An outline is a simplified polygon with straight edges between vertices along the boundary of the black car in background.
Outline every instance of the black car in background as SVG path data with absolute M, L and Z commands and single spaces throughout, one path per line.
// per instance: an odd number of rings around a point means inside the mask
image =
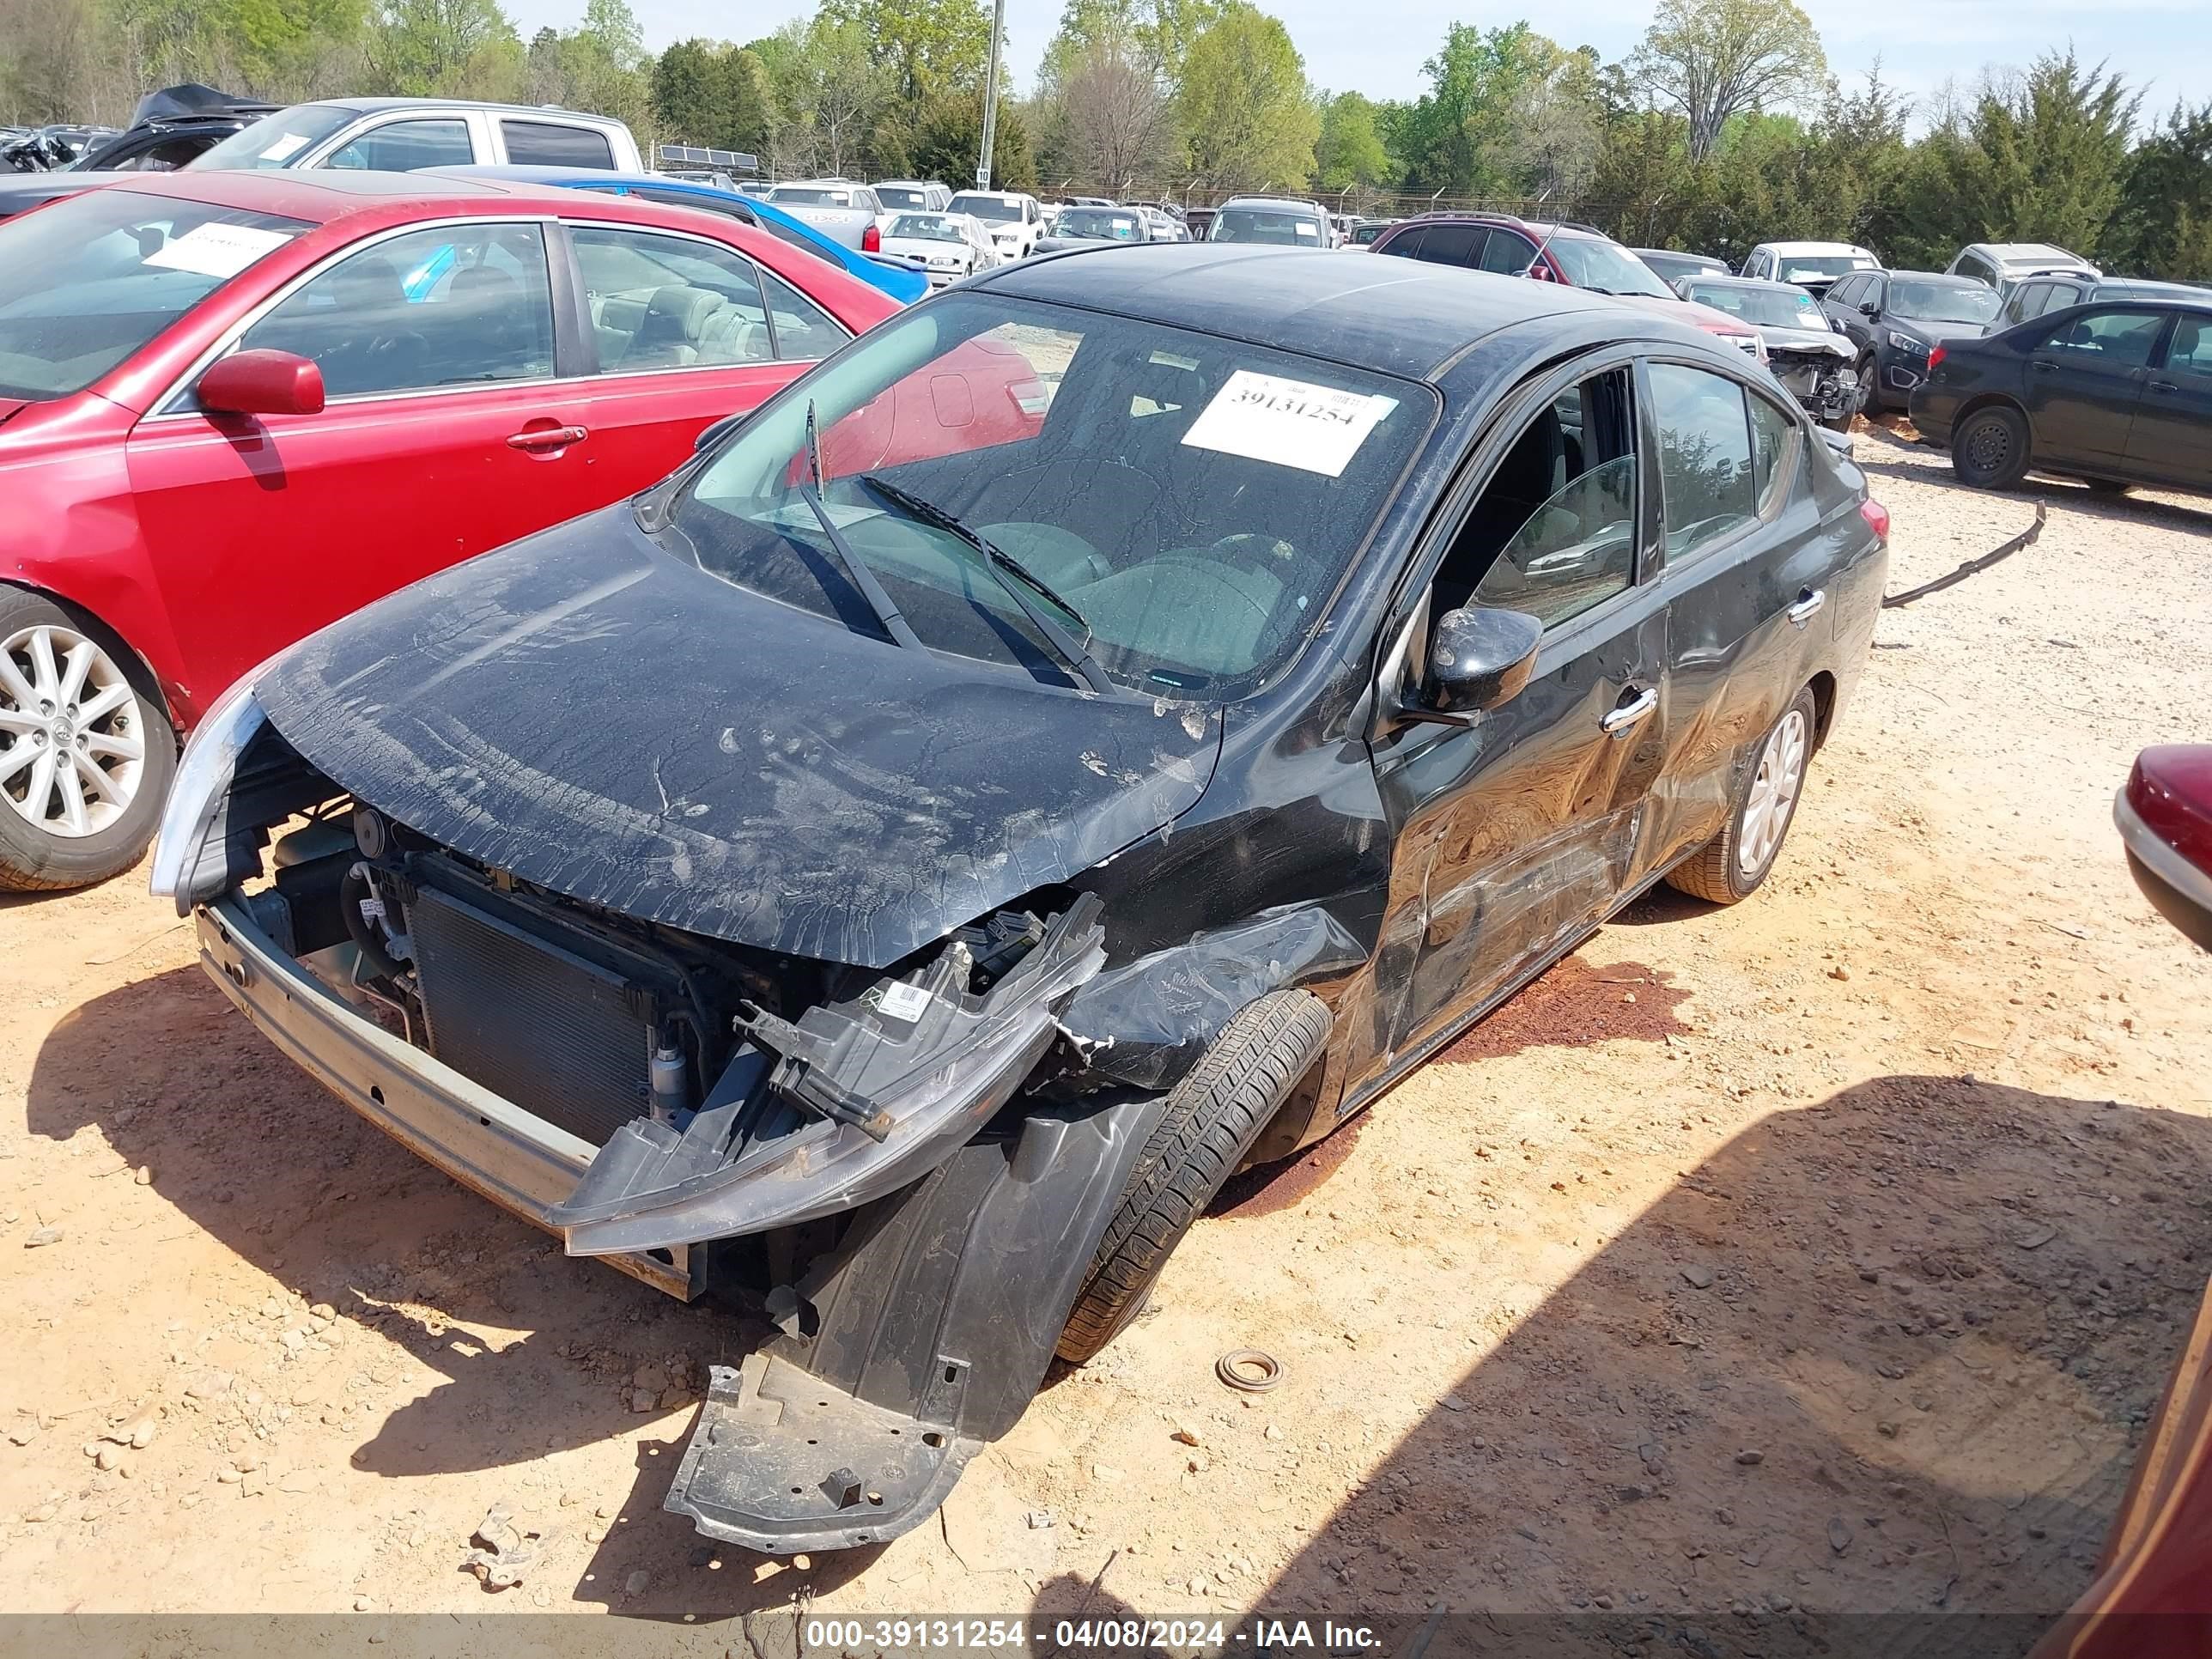
M 83 152 L 71 166 L 78 171 L 139 172 L 177 170 L 250 124 L 283 107 L 275 103 L 246 99 L 202 84 L 188 83 L 151 92 L 140 100 L 129 127 Z
M 712 1535 L 771 1553 L 880 1544 L 926 1518 L 979 1449 L 1014 1425 L 1054 1357 L 1087 1361 L 1137 1315 L 1170 1252 L 1235 1170 L 1316 1143 L 1660 880 L 1717 903 L 1747 897 L 1773 869 L 1814 757 L 1859 679 L 1879 608 L 1888 522 L 1858 469 L 1743 354 L 1686 324 L 1559 285 L 1215 241 L 1045 257 L 991 270 L 867 331 L 647 492 L 420 582 L 310 637 L 240 684 L 196 735 L 167 810 L 161 866 L 225 994 L 350 1107 L 488 1198 L 679 1297 L 715 1289 L 762 1311 L 777 1334 L 714 1380 L 666 1502 Z M 975 362 L 1024 354 L 1054 395 L 1014 411 L 960 384 Z M 938 442 L 885 451 L 883 409 L 939 410 Z
M 1731 275 L 1729 266 L 1720 259 L 1680 251 L 1644 248 L 1635 248 L 1631 251 L 1672 288 L 1686 278 Z
M 2048 273 L 2021 279 L 2010 287 L 1993 329 L 2007 328 L 2050 313 L 2081 304 L 2120 300 L 2171 301 L 2187 302 L 2212 301 L 2212 289 L 2154 280 L 2106 277 L 2087 271 Z
M 1824 310 L 1856 349 L 1854 367 L 1864 393 L 1864 413 L 1903 409 L 1928 372 L 1929 358 L 1937 343 L 1979 336 L 1993 325 L 2002 301 L 1995 290 L 1972 278 L 1925 271 L 1876 270 L 1850 272 L 1837 279 L 1820 300 Z
M 1979 488 L 2009 488 L 2031 469 L 2074 476 L 2108 489 L 2137 483 L 2197 492 L 2212 491 L 2212 294 L 2201 301 L 2175 305 L 2138 300 L 2081 306 L 2051 313 L 1986 338 L 1951 340 L 1941 346 L 1926 381 L 1911 398 L 1911 418 L 1924 437 L 1950 447 L 1954 471 L 1963 482 Z

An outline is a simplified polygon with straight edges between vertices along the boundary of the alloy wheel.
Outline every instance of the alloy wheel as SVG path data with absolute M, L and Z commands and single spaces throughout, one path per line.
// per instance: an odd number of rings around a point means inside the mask
M 1792 708 L 1767 738 L 1745 807 L 1736 853 L 1740 872 L 1747 879 L 1758 878 L 1773 855 L 1788 825 L 1802 782 L 1808 747 L 1808 728 L 1801 710 Z
M 45 834 L 71 840 L 96 835 L 120 818 L 137 793 L 144 772 L 146 723 L 139 700 L 125 673 L 96 641 L 68 626 L 42 623 L 23 629 L 0 641 L 0 802 Z

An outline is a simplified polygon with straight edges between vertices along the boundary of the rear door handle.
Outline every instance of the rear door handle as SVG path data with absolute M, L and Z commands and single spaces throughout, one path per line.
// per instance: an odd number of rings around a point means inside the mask
M 1617 737 L 1623 735 L 1652 714 L 1658 705 L 1659 695 L 1656 689 L 1646 688 L 1632 700 L 1618 706 L 1601 718 L 1601 729 L 1608 735 Z
M 2148 383 L 2148 389 L 2154 392 L 2172 394 L 2178 392 L 2179 388 L 2176 383 L 2162 380 L 2153 380 Z
M 511 435 L 505 441 L 510 447 L 526 452 L 537 452 L 559 448 L 585 441 L 589 435 L 586 428 L 574 425 L 527 429 Z
M 1802 628 L 1824 608 L 1826 601 L 1825 590 L 1803 589 L 1799 600 L 1787 609 L 1785 614 L 1789 622 L 1794 626 Z

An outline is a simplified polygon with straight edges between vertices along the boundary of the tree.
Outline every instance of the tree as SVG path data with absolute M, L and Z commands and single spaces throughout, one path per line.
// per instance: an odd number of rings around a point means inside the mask
M 1384 182 L 1390 173 L 1390 161 L 1377 125 L 1377 106 L 1361 94 L 1347 91 L 1326 100 L 1322 106 L 1319 135 L 1316 147 L 1316 183 L 1317 189 L 1334 194 L 1354 189 L 1370 189 Z
M 1169 109 L 1152 67 L 1139 56 L 1132 40 L 1107 38 L 1091 43 L 1066 70 L 1059 90 L 1059 116 L 1064 125 L 1062 160 L 1078 175 L 1117 195 L 1129 191 L 1136 179 L 1148 175 L 1160 160 L 1170 132 Z
M 990 12 L 976 0 L 825 0 L 817 17 L 834 27 L 851 24 L 861 33 L 872 62 L 889 73 L 889 93 L 910 113 L 951 92 L 980 89 L 988 70 L 990 29 Z
M 966 179 L 973 174 L 981 147 L 982 99 L 979 90 L 942 100 L 934 104 L 915 135 L 909 161 L 915 176 L 951 180 Z M 1002 102 L 994 129 L 992 157 L 993 187 L 1002 191 L 1034 188 L 1037 176 L 1025 126 L 1018 110 Z
M 757 55 L 748 50 L 695 38 L 671 45 L 653 64 L 650 79 L 653 112 L 665 139 L 674 142 L 759 153 L 768 145 L 773 109 L 767 75 Z
M 2103 64 L 2084 69 L 2070 49 L 2041 57 L 2014 86 L 1985 85 L 1972 118 L 1972 135 L 1984 160 L 1984 190 L 1979 193 L 1978 233 L 1966 240 L 2045 240 L 2075 249 L 2094 249 L 2120 200 L 2127 171 L 2130 137 L 2141 102 L 2117 75 L 2106 75 Z
M 1563 204 L 1577 199 L 1586 189 L 1595 169 L 1601 143 L 1602 104 L 1597 55 L 1590 47 L 1565 52 L 1539 35 L 1526 41 L 1523 57 L 1531 69 L 1512 95 L 1501 148 L 1519 192 L 1550 197 Z
M 509 100 L 520 94 L 525 58 L 517 33 L 495 0 L 386 0 L 378 16 L 369 53 L 372 76 L 392 91 L 408 95 L 466 96 Z
M 1826 59 L 1810 21 L 1792 0 L 1661 0 L 1654 21 L 1628 62 L 1639 85 L 1654 100 L 1682 114 L 1688 127 L 1688 160 L 1697 164 L 1711 155 L 1731 116 L 1815 94 L 1825 85 Z
M 1431 88 L 1408 109 L 1395 133 L 1396 158 L 1407 185 L 1418 190 L 1439 190 L 1462 196 L 1501 192 L 1515 188 L 1506 153 L 1514 105 L 1547 63 L 1561 56 L 1558 47 L 1522 24 L 1483 31 L 1466 23 L 1449 24 L 1443 46 L 1424 66 Z
M 1214 187 L 1286 187 L 1303 183 L 1311 174 L 1320 122 L 1307 87 L 1303 63 L 1282 23 L 1242 0 L 1230 0 L 1218 19 L 1196 35 L 1184 62 L 1177 112 L 1188 140 L 1190 161 L 1199 182 Z
M 2133 152 L 2123 187 L 2121 205 L 2100 246 L 2124 269 L 2182 281 L 2212 282 L 2212 100 L 2193 110 L 2178 102 L 2162 126 Z
M 769 147 L 775 171 L 784 176 L 811 173 L 841 173 L 860 164 L 866 143 L 889 93 L 887 76 L 878 64 L 864 25 L 852 17 L 836 17 L 826 8 L 807 22 L 793 21 L 753 49 L 767 68 L 778 112 Z

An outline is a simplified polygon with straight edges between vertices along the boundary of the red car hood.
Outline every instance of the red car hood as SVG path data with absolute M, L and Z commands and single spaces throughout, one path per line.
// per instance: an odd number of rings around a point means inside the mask
M 1692 301 L 1669 299 L 1650 295 L 1623 295 L 1613 296 L 1624 303 L 1683 321 L 1711 332 L 1733 336 L 1754 335 L 1756 331 L 1730 315 L 1714 307 Z
M 27 405 L 27 400 L 9 398 L 0 396 L 0 425 L 4 425 L 6 422 Z

